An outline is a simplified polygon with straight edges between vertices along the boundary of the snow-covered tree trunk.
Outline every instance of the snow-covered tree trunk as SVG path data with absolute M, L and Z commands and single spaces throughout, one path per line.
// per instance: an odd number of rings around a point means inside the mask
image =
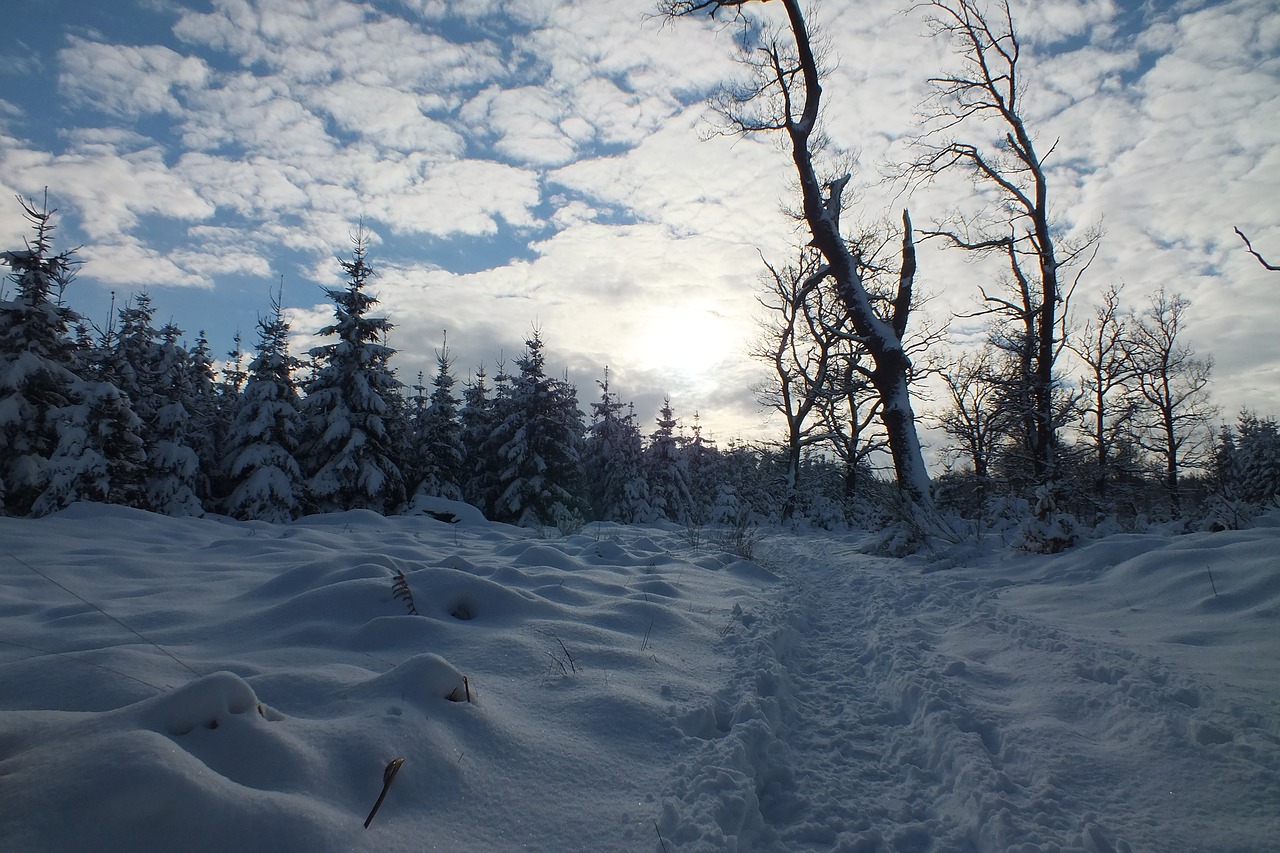
M 790 46 L 775 40 L 752 46 L 751 61 L 760 77 L 746 101 L 760 112 L 749 112 L 742 98 L 730 97 L 723 113 L 733 131 L 744 133 L 785 131 L 801 192 L 801 211 L 812 238 L 811 244 L 822 254 L 851 324 L 875 364 L 870 378 L 881 401 L 881 412 L 899 488 L 912 505 L 931 506 L 930 481 L 918 437 L 909 386 L 911 364 L 902 340 L 910 304 L 910 275 L 903 278 L 907 299 L 894 301 L 892 318 L 879 317 L 867 292 L 859 264 L 839 227 L 843 192 L 851 177 L 847 175 L 825 183 L 819 176 L 812 145 L 821 109 L 821 74 L 799 0 L 782 0 L 791 39 Z M 738 10 L 750 0 L 660 0 L 659 12 L 671 18 L 724 9 Z

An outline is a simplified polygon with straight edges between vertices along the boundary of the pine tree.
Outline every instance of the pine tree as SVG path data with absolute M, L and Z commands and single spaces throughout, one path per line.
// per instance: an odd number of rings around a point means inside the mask
M 72 252 L 52 253 L 53 214 L 46 204 L 38 210 L 33 202 L 19 199 L 26 217 L 35 231 L 34 241 L 28 241 L 25 249 L 0 252 L 0 260 L 12 270 L 8 277 L 17 289 L 13 299 L 0 299 L 0 507 L 10 515 L 27 515 L 47 483 L 49 460 L 58 445 L 57 412 L 72 401 L 72 388 L 79 380 L 73 370 L 75 346 L 68 335 L 78 316 L 61 303 L 60 295 L 73 276 L 76 263 Z
M 695 412 L 692 430 L 693 438 L 686 443 L 682 449 L 686 461 L 690 498 L 690 514 L 692 522 L 701 524 L 713 520 L 716 514 L 713 510 L 721 496 L 721 477 L 719 454 L 714 442 L 703 437 L 699 414 Z
M 399 385 L 388 362 L 395 351 L 384 343 L 392 324 L 387 319 L 368 317 L 368 312 L 379 301 L 366 290 L 373 271 L 366 261 L 368 237 L 362 229 L 352 238 L 355 245 L 351 259 L 340 262 L 349 284 L 344 288 L 325 288 L 335 307 L 335 322 L 321 330 L 322 335 L 337 335 L 337 341 L 310 350 L 317 363 L 316 376 L 306 384 L 306 396 L 301 407 L 304 415 L 304 439 L 300 456 L 313 510 L 322 512 L 362 508 L 390 514 L 405 502 L 404 477 L 395 460 L 392 426 L 399 413 Z
M 609 388 L 609 372 L 606 366 L 604 380 L 597 383 L 601 390 L 601 398 L 592 405 L 593 418 L 587 434 L 584 458 L 588 498 L 592 518 L 627 523 L 647 523 L 654 520 L 654 512 L 650 503 L 648 485 L 643 474 L 643 441 L 635 422 L 634 408 L 628 404 L 624 405 Z
M 131 407 L 128 399 L 112 382 L 98 379 L 83 379 L 75 384 L 71 402 L 54 413 L 60 423 L 58 445 L 50 461 L 46 488 L 32 507 L 35 515 L 44 515 L 83 500 L 139 507 L 144 505 L 143 483 L 146 455 L 142 438 L 143 424 Z
M 497 413 L 494 400 L 486 383 L 487 374 L 481 365 L 477 370 L 475 378 L 467 383 L 463 393 L 463 405 L 459 415 L 464 456 L 464 472 L 462 486 L 464 500 L 481 509 L 488 517 L 492 517 L 492 509 L 497 493 L 497 480 L 496 467 L 484 451 L 485 445 L 497 425 Z
M 662 518 L 679 523 L 691 523 L 693 499 L 690 492 L 687 459 L 681 451 L 681 443 L 676 433 L 677 422 L 669 398 L 664 398 L 664 404 L 656 421 L 658 428 L 651 436 L 645 455 L 646 476 L 654 509 Z
M 114 293 L 111 311 L 105 330 L 99 330 L 97 341 L 93 340 L 86 326 L 79 327 L 75 366 L 77 376 L 69 403 L 52 414 L 58 425 L 58 443 L 49 465 L 46 487 L 33 507 L 33 513 L 41 515 L 56 511 L 82 500 L 111 503 L 134 507 L 144 507 L 145 452 L 144 427 L 129 399 L 114 383 L 116 350 L 120 338 L 115 324 Z
M 420 478 L 416 487 L 416 493 L 454 500 L 463 500 L 462 482 L 465 478 L 465 462 L 466 454 L 463 441 L 463 426 L 459 419 L 458 402 L 452 391 L 455 381 L 451 372 L 452 363 L 446 339 L 441 349 L 436 353 L 437 373 L 432 385 L 432 392 L 415 420 L 415 450 L 420 462 Z
M 1218 479 L 1227 481 L 1235 497 L 1252 506 L 1263 507 L 1274 505 L 1280 494 L 1280 428 L 1274 418 L 1262 418 L 1250 411 L 1243 411 L 1239 416 L 1235 433 L 1226 428 L 1215 459 Z
M 225 434 L 219 432 L 218 406 L 219 402 L 217 376 L 209 344 L 205 332 L 201 330 L 189 352 L 186 367 L 186 396 L 182 402 L 188 413 L 188 443 L 197 455 L 199 470 L 196 482 L 196 493 L 205 507 L 215 506 L 214 482 L 220 469 L 221 455 Z
M 179 342 L 182 332 L 172 323 L 159 330 L 153 326 L 154 310 L 149 296 L 142 292 L 121 310 L 114 351 L 108 357 L 109 378 L 125 395 L 142 424 L 145 460 L 138 485 L 142 498 L 139 506 L 156 512 L 177 516 L 202 515 L 203 508 L 196 492 L 200 471 L 199 459 L 188 443 L 189 415 L 184 402 L 192 396 L 189 355 Z
M 536 330 L 517 364 L 519 371 L 495 401 L 499 421 L 483 450 L 497 465 L 497 493 L 493 509 L 494 519 L 526 526 L 555 524 L 561 526 L 581 517 L 580 483 L 583 424 L 574 387 L 565 380 L 552 379 L 546 375 L 544 345 Z
M 284 319 L 279 298 L 273 296 L 270 316 L 258 320 L 259 338 L 255 356 L 248 366 L 248 377 L 238 403 L 226 441 L 227 476 L 231 491 L 226 503 L 226 512 L 236 518 L 284 523 L 300 515 L 304 486 L 301 469 L 295 457 L 301 418 L 299 408 L 301 401 L 292 375 L 297 363 L 288 353 L 289 323 Z

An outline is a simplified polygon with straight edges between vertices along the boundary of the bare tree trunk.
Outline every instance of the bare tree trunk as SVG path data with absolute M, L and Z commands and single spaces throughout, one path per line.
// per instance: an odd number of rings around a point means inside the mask
M 744 98 L 734 99 L 723 114 L 737 132 L 786 131 L 801 192 L 801 210 L 812 237 L 811 244 L 823 255 L 853 329 L 875 362 L 870 378 L 881 402 L 881 413 L 900 491 L 914 504 L 931 506 L 929 479 L 917 433 L 908 385 L 911 367 L 899 330 L 906 327 L 911 278 L 905 277 L 906 303 L 895 301 L 894 317 L 887 320 L 877 315 L 865 286 L 860 265 L 840 230 L 842 194 L 851 177 L 847 175 L 827 183 L 818 178 L 810 142 L 818 121 L 821 101 L 821 76 L 799 0 L 782 0 L 793 44 L 786 49 L 776 41 L 762 48 L 758 68 L 762 83 Z M 750 0 L 660 0 L 659 11 L 669 17 L 736 9 Z M 779 98 L 779 113 L 766 119 L 744 112 L 744 102 L 767 100 L 771 95 Z
M 1059 306 L 1068 299 L 1061 282 L 1062 269 L 1097 241 L 1092 234 L 1077 247 L 1065 246 L 1051 228 L 1044 158 L 1038 151 L 1022 117 L 1023 82 L 1018 70 L 1020 47 L 1007 0 L 999 4 L 1000 12 L 988 19 L 975 0 L 933 0 L 925 5 L 932 10 L 934 30 L 958 40 L 965 64 L 955 74 L 934 78 L 937 108 L 927 119 L 932 126 L 919 140 L 924 153 L 905 170 L 922 181 L 958 167 L 970 171 L 977 183 L 1000 199 L 989 214 L 976 221 L 953 221 L 924 234 L 943 238 L 956 247 L 982 253 L 1008 253 L 1019 302 L 983 294 L 993 313 L 1018 318 L 1027 328 L 1028 357 L 1021 373 L 1028 404 L 1024 414 L 1032 475 L 1038 484 L 1052 481 L 1058 472 L 1054 365 L 1065 335 Z M 988 145 L 936 137 L 972 123 L 980 133 L 986 120 L 996 128 Z

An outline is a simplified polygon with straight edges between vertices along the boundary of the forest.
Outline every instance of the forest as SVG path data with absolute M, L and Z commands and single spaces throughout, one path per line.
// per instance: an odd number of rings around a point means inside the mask
M 202 332 L 191 345 L 173 323 L 157 327 L 153 302 L 145 292 L 129 299 L 106 329 L 88 323 L 70 307 L 67 294 L 76 266 L 74 252 L 54 250 L 52 210 L 23 202 L 33 230 L 25 248 L 3 252 L 11 291 L 0 304 L 1 494 L 7 516 L 46 515 L 83 500 L 120 504 L 174 516 L 218 514 L 283 523 L 306 514 L 361 508 L 392 515 L 410 509 L 417 495 L 468 501 L 494 520 L 571 532 L 592 521 L 734 526 L 787 523 L 824 527 L 883 527 L 908 543 L 920 534 L 920 515 L 874 467 L 884 442 L 855 369 L 862 355 L 815 323 L 806 337 L 795 320 L 807 310 L 779 311 L 773 349 L 758 352 L 776 368 L 777 382 L 760 393 L 794 428 L 779 442 L 720 446 L 678 421 L 669 399 L 649 432 L 603 375 L 586 416 L 575 388 L 547 366 L 546 344 L 535 330 L 512 367 L 498 363 L 490 379 L 482 366 L 460 392 L 447 346 L 437 351 L 437 373 L 406 384 L 396 377 L 391 320 L 374 315 L 373 270 L 362 236 L 342 264 L 347 286 L 328 289 L 334 321 L 319 332 L 331 340 L 298 359 L 289 353 L 290 327 L 277 301 L 259 321 L 253 353 L 232 350 L 221 371 Z M 1097 371 L 1074 396 L 1056 401 L 1057 426 L 1075 439 L 1060 446 L 1058 475 L 1051 487 L 1035 481 L 1007 342 L 936 368 L 952 397 L 939 422 L 954 442 L 948 467 L 931 485 L 935 532 L 1021 525 L 1026 547 L 1060 551 L 1090 526 L 1130 529 L 1172 519 L 1189 527 L 1239 527 L 1280 495 L 1280 436 L 1275 419 L 1246 412 L 1211 435 L 1212 411 L 1205 403 L 1209 365 L 1179 347 L 1176 333 L 1186 303 L 1162 296 L 1143 314 L 1125 318 L 1114 291 L 1080 336 L 1080 347 Z M 796 307 L 785 273 L 776 272 L 778 304 Z M 805 424 L 791 407 L 804 396 L 821 414 Z

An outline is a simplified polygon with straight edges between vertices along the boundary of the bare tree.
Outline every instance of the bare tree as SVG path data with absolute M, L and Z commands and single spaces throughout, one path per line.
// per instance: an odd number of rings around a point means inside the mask
M 833 368 L 829 373 L 829 386 L 818 401 L 818 414 L 826 441 L 826 446 L 841 463 L 843 470 L 843 495 L 847 510 L 855 493 L 858 471 L 867 466 L 874 455 L 888 450 L 886 437 L 879 425 L 880 399 L 869 379 L 871 369 L 866 351 L 856 341 L 845 339 L 837 345 Z
M 786 423 L 786 493 L 782 513 L 783 520 L 791 518 L 796 507 L 801 458 L 803 449 L 825 440 L 819 422 L 811 417 L 829 391 L 834 360 L 842 338 L 843 315 L 835 307 L 827 289 L 822 286 L 827 268 L 815 249 L 803 247 L 795 264 L 780 268 L 767 262 L 766 291 L 756 299 L 770 314 L 762 324 L 763 336 L 751 354 L 769 364 L 772 374 L 768 382 L 757 390 L 758 402 L 781 413 Z
M 955 247 L 978 253 L 1003 255 L 1010 268 L 1009 296 L 982 291 L 990 313 L 1000 313 L 1022 328 L 1023 348 L 1018 365 L 1028 395 L 1024 415 L 1033 474 L 1037 482 L 1048 482 L 1055 477 L 1057 444 L 1054 366 L 1065 336 L 1063 321 L 1070 286 L 1064 288 L 1063 268 L 1086 255 L 1098 237 L 1091 235 L 1078 245 L 1070 246 L 1057 236 L 1050 217 L 1045 161 L 1054 148 L 1041 155 L 1023 118 L 1023 81 L 1020 67 L 1021 49 L 1007 0 L 1001 0 L 994 15 L 987 15 L 976 0 L 935 0 L 926 4 L 935 33 L 953 39 L 964 63 L 955 73 L 930 79 L 934 88 L 933 109 L 926 117 L 927 131 L 917 140 L 922 154 L 905 170 L 912 180 L 925 181 L 957 168 L 968 172 L 983 193 L 998 200 L 973 218 L 955 217 L 921 233 L 942 238 Z M 956 131 L 994 127 L 991 142 L 980 144 L 955 138 Z
M 755 31 L 741 9 L 754 0 L 658 0 L 659 13 L 673 19 L 704 12 L 713 16 L 722 13 L 735 17 L 756 47 L 744 57 L 756 73 L 753 85 L 724 93 L 716 103 L 731 133 L 782 132 L 788 139 L 801 193 L 801 215 L 826 268 L 825 274 L 832 278 L 853 332 L 866 348 L 872 362 L 871 381 L 880 401 L 880 417 L 884 426 L 900 489 L 910 501 L 929 505 L 929 480 L 918 437 L 908 386 L 912 363 L 902 342 L 908 319 L 915 268 L 904 269 L 890 313 L 880 316 L 865 285 L 861 263 L 842 233 L 840 219 L 844 203 L 843 195 L 852 175 L 846 173 L 824 181 L 814 163 L 822 92 L 820 66 L 799 0 L 780 0 L 787 20 L 786 32 Z M 903 240 L 913 240 L 909 228 Z
M 1143 404 L 1137 418 L 1141 429 L 1137 443 L 1163 463 L 1171 514 L 1176 517 L 1180 512 L 1180 472 L 1187 467 L 1200 467 L 1207 462 L 1212 435 L 1209 426 L 1217 410 L 1208 403 L 1207 387 L 1212 366 L 1212 358 L 1200 359 L 1179 340 L 1184 317 L 1190 303 L 1180 295 L 1168 296 L 1162 287 L 1143 313 L 1134 320 L 1132 354 L 1139 395 Z
M 1130 354 L 1129 330 L 1125 316 L 1121 313 L 1119 298 L 1123 285 L 1113 285 L 1104 293 L 1103 301 L 1070 347 L 1085 365 L 1086 372 L 1081 381 L 1080 427 L 1092 445 L 1095 469 L 1095 494 L 1104 501 L 1115 462 L 1117 448 L 1131 430 L 1135 407 L 1131 392 L 1136 376 L 1136 366 Z
M 1270 271 L 1280 271 L 1280 265 L 1273 264 L 1269 262 L 1257 251 L 1253 247 L 1248 237 L 1237 227 L 1234 230 L 1244 242 L 1248 251 L 1259 261 L 1264 268 Z
M 949 397 L 949 406 L 937 416 L 938 426 L 956 443 L 947 449 L 951 454 L 968 458 L 980 486 L 990 480 L 992 463 L 997 447 L 1009 437 L 1014 416 L 1005 401 L 998 375 L 995 350 L 990 345 L 952 361 L 947 370 L 940 372 Z

